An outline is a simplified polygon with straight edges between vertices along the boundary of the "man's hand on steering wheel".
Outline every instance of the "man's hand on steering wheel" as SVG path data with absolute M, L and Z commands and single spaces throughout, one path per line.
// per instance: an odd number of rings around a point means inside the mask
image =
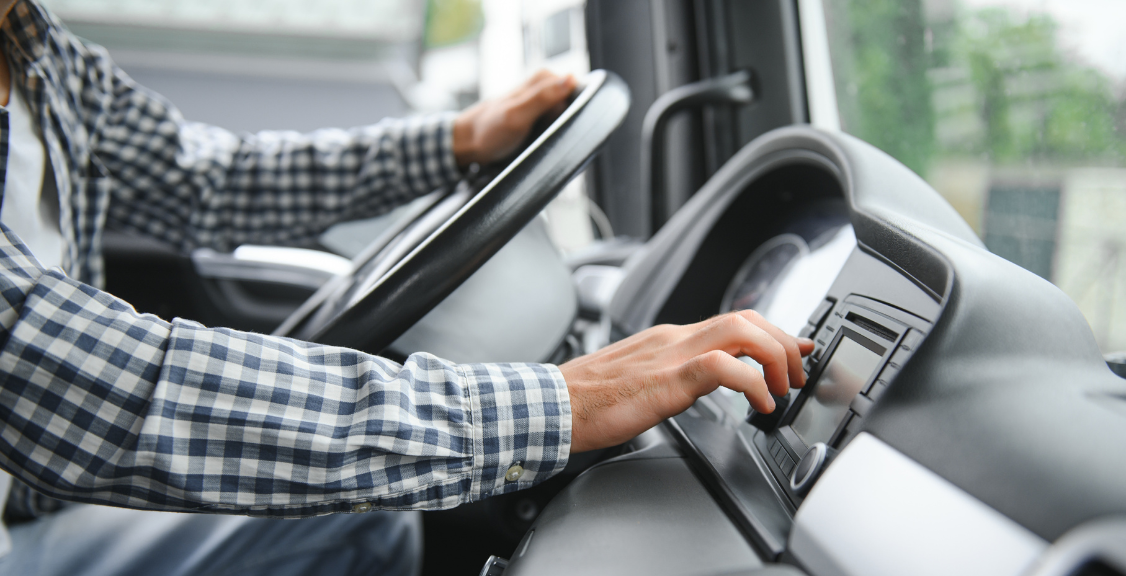
M 473 163 L 487 164 L 505 158 L 513 153 L 528 135 L 537 119 L 555 109 L 562 109 L 565 100 L 576 88 L 576 80 L 572 75 L 560 76 L 546 70 L 541 70 L 527 80 L 518 88 L 502 97 L 478 103 L 461 113 L 455 121 L 453 132 L 453 145 L 455 157 L 459 166 L 465 167 Z
M 699 398 L 722 386 L 743 393 L 754 409 L 766 413 L 773 411 L 775 404 L 769 393 L 783 395 L 792 387 L 804 387 L 805 379 L 800 358 L 812 352 L 814 344 L 810 339 L 790 337 L 752 310 L 727 314 L 694 324 L 682 326 L 663 325 L 651 328 L 593 353 L 570 361 L 560 367 L 568 388 L 572 411 L 572 453 L 615 445 L 630 439 L 667 418 L 683 412 Z M 762 365 L 762 373 L 735 358 L 745 354 Z

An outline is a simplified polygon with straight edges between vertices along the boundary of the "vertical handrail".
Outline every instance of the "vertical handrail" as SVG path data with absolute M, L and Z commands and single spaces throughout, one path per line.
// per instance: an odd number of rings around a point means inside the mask
M 724 76 L 700 81 L 678 87 L 663 94 L 650 106 L 644 118 L 641 139 L 641 184 L 643 198 L 649 198 L 652 223 L 652 232 L 656 232 L 668 219 L 676 208 L 671 203 L 666 183 L 666 172 L 663 160 L 667 123 L 674 114 L 689 109 L 712 104 L 751 104 L 755 98 L 752 82 L 753 77 L 751 71 L 741 70 Z

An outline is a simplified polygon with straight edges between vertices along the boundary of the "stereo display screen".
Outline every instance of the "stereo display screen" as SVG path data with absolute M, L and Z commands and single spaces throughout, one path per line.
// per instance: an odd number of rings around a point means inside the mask
M 883 355 L 868 348 L 847 336 L 843 336 L 817 381 L 815 389 L 791 424 L 792 429 L 809 445 L 819 442 L 828 442 L 849 411 L 850 404 L 879 366 Z

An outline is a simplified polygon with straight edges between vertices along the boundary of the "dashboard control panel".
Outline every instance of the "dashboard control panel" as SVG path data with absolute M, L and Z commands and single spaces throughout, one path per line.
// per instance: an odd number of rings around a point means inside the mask
M 766 311 L 754 308 L 769 319 L 776 315 L 802 336 L 813 338 L 816 347 L 803 364 L 807 377 L 806 386 L 776 398 L 776 408 L 770 415 L 751 412 L 743 397 L 720 390 L 701 399 L 690 409 L 668 421 L 666 428 L 682 447 L 708 489 L 721 504 L 736 512 L 732 517 L 743 534 L 765 557 L 776 558 L 784 551 L 796 511 L 820 480 L 820 472 L 831 467 L 837 453 L 876 421 L 871 420 L 901 387 L 912 385 L 900 375 L 941 314 L 942 303 L 921 287 L 919 282 L 860 246 L 854 247 L 826 290 L 815 295 L 792 286 L 777 291 L 779 308 Z M 803 315 L 792 319 L 780 313 L 794 309 L 783 297 L 806 297 Z M 794 284 L 807 289 L 808 282 Z M 799 276 L 793 271 L 787 278 Z
M 930 327 L 929 323 L 913 315 L 878 301 L 854 294 L 840 300 L 826 299 L 817 307 L 800 335 L 814 339 L 816 349 L 803 361 L 808 383 L 801 391 L 792 391 L 787 401 L 779 403 L 778 415 L 749 414 L 747 421 L 760 429 L 753 441 L 770 470 L 796 506 L 808 486 L 804 484 L 799 491 L 791 481 L 795 469 L 805 454 L 816 445 L 839 450 L 859 432 L 862 422 L 922 341 Z

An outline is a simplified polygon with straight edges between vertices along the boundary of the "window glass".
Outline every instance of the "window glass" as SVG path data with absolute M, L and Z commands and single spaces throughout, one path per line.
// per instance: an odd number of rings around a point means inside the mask
M 1126 37 L 1120 24 L 1126 21 L 1126 1 L 1108 0 L 823 0 L 842 128 L 891 154 L 933 184 L 976 230 L 990 250 L 1057 284 L 1080 306 L 1104 352 L 1126 350 Z
M 545 19 L 543 29 L 543 51 L 545 57 L 550 58 L 561 54 L 570 50 L 571 33 L 570 26 L 572 18 L 570 10 L 564 10 L 555 13 Z

